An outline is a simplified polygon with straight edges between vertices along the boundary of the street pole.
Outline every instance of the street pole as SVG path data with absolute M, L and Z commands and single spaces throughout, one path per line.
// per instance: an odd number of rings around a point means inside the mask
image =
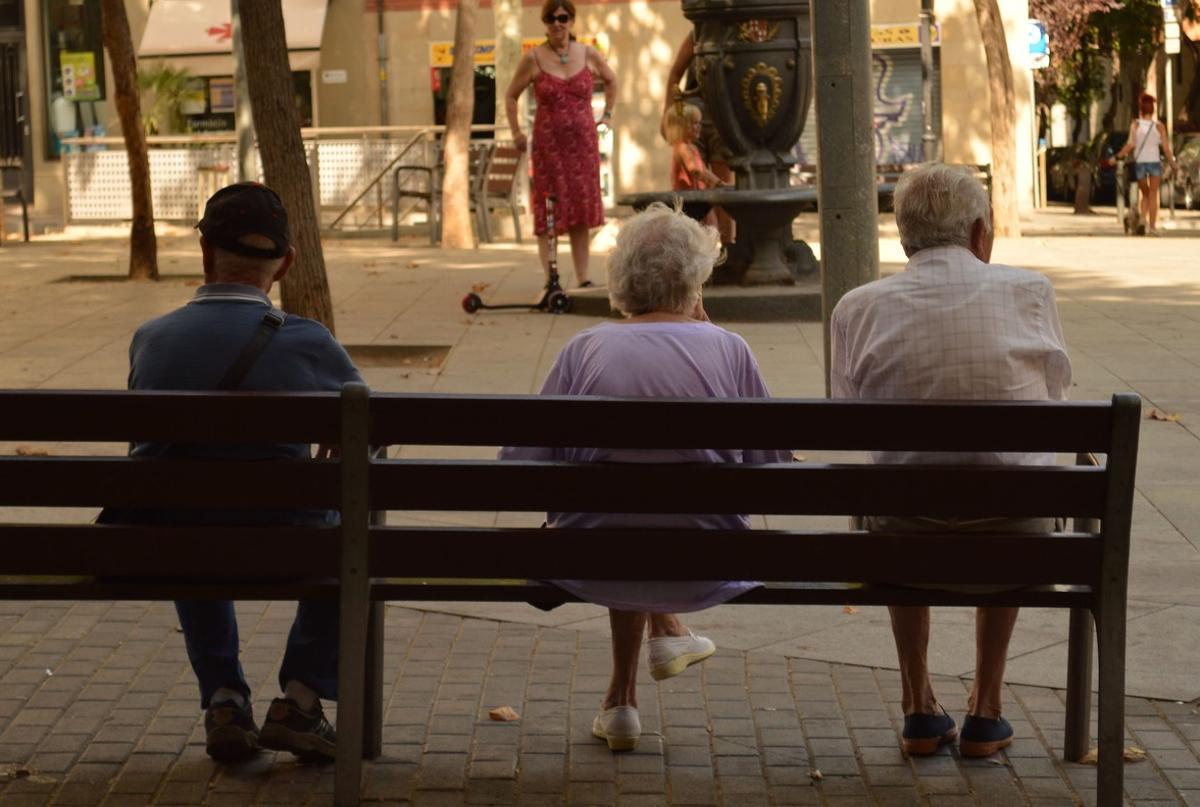
M 1171 144 L 1173 137 L 1174 111 L 1173 101 L 1174 58 L 1180 51 L 1180 24 L 1175 0 L 1163 0 L 1162 7 L 1164 26 L 1165 110 L 1165 127 L 1167 135 L 1167 142 Z M 1175 175 L 1171 173 L 1167 181 L 1168 197 L 1168 214 L 1170 219 L 1175 220 Z
M 239 0 L 231 0 L 231 19 L 234 71 L 235 123 L 237 155 L 237 178 L 239 182 L 254 181 L 259 178 L 253 158 L 254 145 L 256 137 L 248 87 L 244 56 L 244 46 L 241 29 L 239 6 Z
M 920 34 L 922 81 L 922 114 L 923 118 L 922 153 L 924 161 L 930 162 L 939 160 L 938 140 L 935 133 L 933 117 L 933 50 L 932 46 L 933 20 L 933 0 L 922 0 L 920 15 Z
M 388 66 L 388 55 L 384 11 L 384 0 L 376 0 L 377 44 L 377 54 L 380 97 L 380 126 L 389 126 L 389 107 L 387 70 Z
M 822 297 L 826 395 L 830 390 L 830 316 L 837 303 L 849 290 L 879 278 L 878 198 L 873 118 L 869 0 L 813 0 L 811 7 L 813 63 L 818 144 L 818 201 L 821 251 Z
M 1173 63 L 1174 59 L 1171 54 L 1165 54 L 1165 102 L 1166 120 L 1165 125 L 1168 143 L 1173 144 L 1173 121 L 1174 117 L 1173 106 Z M 1171 220 L 1175 220 L 1175 176 L 1173 171 L 1167 184 L 1169 194 L 1168 215 Z

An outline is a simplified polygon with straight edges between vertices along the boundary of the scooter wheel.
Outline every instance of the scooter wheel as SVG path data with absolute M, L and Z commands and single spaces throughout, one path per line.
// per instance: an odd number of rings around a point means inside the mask
M 567 313 L 570 310 L 572 301 L 568 295 L 561 291 L 557 291 L 550 294 L 547 302 L 550 312 L 557 314 Z
M 464 297 L 461 304 L 464 311 L 469 314 L 476 313 L 483 305 L 482 300 L 477 293 L 471 292 Z

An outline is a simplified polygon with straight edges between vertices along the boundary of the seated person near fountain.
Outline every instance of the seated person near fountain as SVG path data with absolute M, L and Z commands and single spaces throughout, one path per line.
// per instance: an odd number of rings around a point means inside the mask
M 609 261 L 608 284 L 611 305 L 626 317 L 622 322 L 601 324 L 578 333 L 560 352 L 540 392 L 549 395 L 691 398 L 760 398 L 769 396 L 754 357 L 744 339 L 709 322 L 701 302 L 701 287 L 711 274 L 720 253 L 717 231 L 656 203 L 624 223 Z M 655 680 L 671 677 L 714 654 L 715 646 L 709 639 L 693 635 L 673 613 L 718 605 L 760 584 L 748 581 L 646 582 L 558 580 L 554 584 L 586 600 L 609 607 L 614 662 L 610 684 L 592 728 L 593 736 L 606 741 L 611 750 L 633 750 L 641 733 L 635 685 L 643 633 L 648 626 L 650 671 Z M 792 462 L 789 450 L 680 450 L 508 447 L 501 450 L 500 459 L 588 462 Z M 746 515 L 548 513 L 549 528 L 679 528 L 748 529 L 750 519 Z

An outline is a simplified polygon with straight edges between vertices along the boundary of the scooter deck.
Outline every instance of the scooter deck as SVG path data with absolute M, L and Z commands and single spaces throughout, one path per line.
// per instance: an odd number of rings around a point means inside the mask
M 479 304 L 479 310 L 525 309 L 532 311 L 543 311 L 548 307 L 544 305 L 534 305 L 526 304 L 511 303 L 507 304 Z

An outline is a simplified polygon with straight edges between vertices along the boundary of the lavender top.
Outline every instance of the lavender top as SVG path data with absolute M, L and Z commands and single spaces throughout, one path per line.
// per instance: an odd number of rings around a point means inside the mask
M 601 324 L 578 333 L 561 351 L 542 388 L 541 394 L 675 398 L 766 398 L 769 394 L 751 350 L 741 337 L 709 323 L 691 322 Z M 748 581 L 650 582 L 588 581 L 551 581 L 586 600 L 617 609 L 663 612 L 699 610 L 726 601 L 760 584 Z M 500 450 L 500 459 L 585 462 L 738 462 L 755 463 L 792 462 L 790 450 L 693 449 L 689 450 L 507 447 Z M 548 526 L 555 528 L 676 528 L 745 529 L 749 527 L 748 515 L 694 514 L 609 514 L 548 512 Z

